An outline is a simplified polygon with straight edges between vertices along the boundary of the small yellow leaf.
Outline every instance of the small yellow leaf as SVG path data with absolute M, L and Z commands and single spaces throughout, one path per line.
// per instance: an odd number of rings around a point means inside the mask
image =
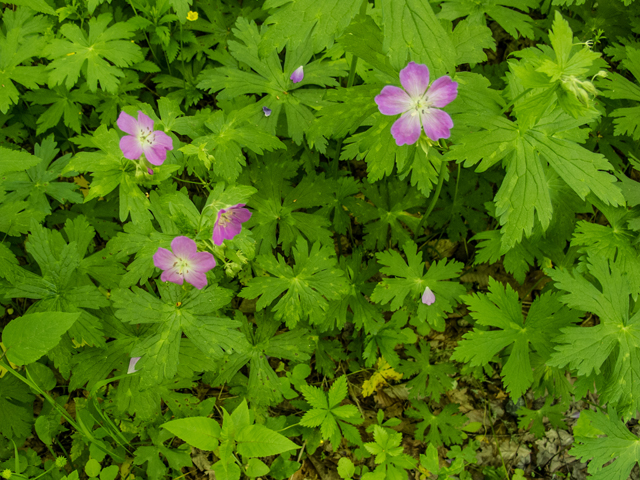
M 7 369 L 1 366 L 0 367 L 0 378 L 2 378 L 8 371 Z M 4 343 L 0 342 L 0 347 L 2 350 L 2 352 L 6 352 L 6 347 L 2 344 Z M 18 368 L 15 364 L 9 361 L 9 363 L 12 369 L 14 369 L 14 370 Z
M 392 368 L 389 365 L 383 357 L 379 357 L 377 364 L 377 370 L 368 380 L 364 381 L 362 386 L 363 390 L 362 394 L 365 397 L 373 394 L 377 390 L 380 385 L 388 385 L 388 380 L 398 381 L 402 378 L 403 374 L 397 372 Z

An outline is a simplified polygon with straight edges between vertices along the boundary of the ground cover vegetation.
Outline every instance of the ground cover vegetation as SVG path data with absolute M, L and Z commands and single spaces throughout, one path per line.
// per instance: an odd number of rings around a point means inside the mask
M 394 480 L 407 479 L 638 478 L 640 455 L 640 259 L 637 248 L 640 229 L 640 1 L 624 0 L 15 0 L 0 4 L 0 471 L 3 479 L 321 479 Z

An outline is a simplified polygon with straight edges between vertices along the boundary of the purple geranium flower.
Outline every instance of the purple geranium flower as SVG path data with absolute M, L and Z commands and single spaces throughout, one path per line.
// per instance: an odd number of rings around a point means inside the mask
M 138 120 L 123 111 L 119 116 L 117 122 L 118 127 L 123 131 L 129 134 L 123 137 L 120 141 L 120 147 L 126 159 L 136 160 L 144 153 L 147 160 L 152 164 L 158 166 L 162 164 L 166 158 L 166 152 L 173 149 L 173 145 L 171 137 L 159 130 L 153 131 L 154 121 L 141 111 L 138 111 Z
M 290 77 L 290 78 L 294 84 L 297 83 L 301 82 L 303 80 L 304 76 L 303 66 L 301 66 L 294 70 L 293 72 Z
M 398 145 L 413 144 L 418 140 L 421 134 L 421 123 L 426 135 L 432 140 L 436 141 L 442 138 L 449 138 L 453 122 L 450 116 L 440 108 L 444 107 L 457 97 L 457 83 L 447 76 L 440 77 L 429 86 L 430 76 L 427 65 L 410 62 L 407 66 L 400 71 L 400 81 L 404 89 L 395 86 L 387 85 L 375 99 L 381 113 L 385 115 L 403 114 L 392 126 L 391 132 Z
M 180 285 L 185 281 L 191 284 L 198 289 L 202 289 L 207 285 L 206 272 L 214 268 L 216 263 L 212 254 L 207 252 L 198 252 L 196 242 L 189 238 L 184 236 L 177 236 L 171 243 L 171 251 L 160 247 L 153 257 L 154 265 L 158 268 L 164 270 L 161 276 L 162 281 L 168 281 Z
M 265 106 L 263 106 L 262 109 L 265 116 L 268 117 L 271 115 L 272 111 L 271 109 Z
M 130 360 L 129 366 L 128 369 L 127 374 L 131 374 L 136 372 L 138 371 L 135 367 L 137 363 L 141 358 L 142 357 L 132 357 Z
M 232 239 L 241 232 L 242 224 L 250 219 L 252 215 L 248 209 L 244 208 L 245 204 L 238 204 L 236 205 L 219 211 L 217 217 L 213 230 L 213 234 L 212 239 L 215 245 L 221 246 L 224 240 L 225 239 Z
M 428 305 L 432 305 L 435 301 L 436 299 L 435 295 L 432 290 L 428 287 L 427 286 L 422 296 L 422 303 Z

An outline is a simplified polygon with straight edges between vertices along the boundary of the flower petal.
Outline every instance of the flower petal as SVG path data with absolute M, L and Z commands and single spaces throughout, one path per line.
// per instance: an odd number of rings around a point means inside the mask
M 223 228 L 218 225 L 215 225 L 213 231 L 212 236 L 212 240 L 215 245 L 220 246 L 222 245 L 224 241 Z
M 242 227 L 241 223 L 237 221 L 233 220 L 233 221 L 229 222 L 225 228 L 223 234 L 225 239 L 231 240 L 237 235 L 241 233 Z
M 179 273 L 179 267 L 177 266 L 163 272 L 161 275 L 161 280 L 164 282 L 171 282 L 178 285 L 183 285 L 184 281 L 183 275 Z
M 410 145 L 416 143 L 419 138 L 421 133 L 420 120 L 416 111 L 404 113 L 398 120 L 397 119 L 391 128 L 391 133 L 396 141 L 396 145 L 400 146 L 406 144 Z
M 387 85 L 383 88 L 380 94 L 376 96 L 374 100 L 378 106 L 380 112 L 385 115 L 396 115 L 410 110 L 413 106 L 413 102 L 407 93 L 399 87 Z
M 137 372 L 138 370 L 134 368 L 138 362 L 141 358 L 142 357 L 132 357 L 130 360 L 129 366 L 128 369 L 127 374 L 131 374 Z
M 158 166 L 162 165 L 165 160 L 167 155 L 167 151 L 164 147 L 160 146 L 152 146 L 146 145 L 142 148 L 146 158 L 151 164 Z
M 414 62 L 410 62 L 405 68 L 400 71 L 400 81 L 403 87 L 412 99 L 416 99 L 422 96 L 427 89 L 429 85 L 430 76 L 428 67 L 423 64 L 417 64 Z
M 121 130 L 131 135 L 137 135 L 139 130 L 138 121 L 132 116 L 122 111 L 119 116 L 117 120 L 117 124 L 120 129 Z
M 141 111 L 138 111 L 138 123 L 140 127 L 146 130 L 148 130 L 149 133 L 153 131 L 153 129 L 154 121 L 148 116 Z
M 207 283 L 207 279 L 205 273 L 193 270 L 189 270 L 184 273 L 184 279 L 196 288 L 199 289 L 206 287 Z
M 157 251 L 153 256 L 154 266 L 163 270 L 171 269 L 178 260 L 176 256 L 172 252 L 165 248 L 159 247 Z
M 214 268 L 216 264 L 214 257 L 211 253 L 207 252 L 197 252 L 190 257 L 191 269 L 195 271 L 205 273 L 210 270 Z
M 153 138 L 152 144 L 154 147 L 157 146 L 164 148 L 167 150 L 173 150 L 173 141 L 171 137 L 162 131 L 157 130 L 153 132 L 154 137 Z
M 128 135 L 120 138 L 120 147 L 125 158 L 132 160 L 138 159 L 142 155 L 143 151 L 142 147 L 139 142 L 137 138 L 133 136 Z
M 294 84 L 297 83 L 301 82 L 303 80 L 304 76 L 303 66 L 301 66 L 294 70 L 293 72 L 290 77 L 290 78 Z
M 265 106 L 264 105 L 262 109 L 265 116 L 268 117 L 271 115 L 272 111 L 271 109 Z
M 239 204 L 234 207 L 233 206 L 234 212 L 234 220 L 239 221 L 237 222 L 243 223 L 247 221 L 251 218 L 252 214 L 248 209 L 244 208 L 241 208 L 246 204 Z
M 428 305 L 432 305 L 435 301 L 436 300 L 435 295 L 432 290 L 428 287 L 427 286 L 422 296 L 422 303 Z
M 171 247 L 174 255 L 180 259 L 188 259 L 197 252 L 197 246 L 195 241 L 185 236 L 178 236 L 173 239 L 171 243 Z
M 447 105 L 457 97 L 457 91 L 458 83 L 452 81 L 450 77 L 446 76 L 443 76 L 434 81 L 427 93 L 428 99 L 431 104 L 436 107 L 441 108 Z
M 453 126 L 453 122 L 449 114 L 441 110 L 434 108 L 429 108 L 421 115 L 424 130 L 426 134 L 431 140 L 436 141 L 442 138 L 446 139 L 450 137 L 450 130 Z

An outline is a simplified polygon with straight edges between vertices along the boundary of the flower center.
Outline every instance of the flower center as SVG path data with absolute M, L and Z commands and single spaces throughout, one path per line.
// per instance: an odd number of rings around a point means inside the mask
M 191 267 L 191 264 L 188 259 L 178 259 L 174 262 L 173 267 L 178 267 L 178 274 L 183 275 L 181 274 L 188 273 Z
M 426 110 L 430 108 L 432 104 L 429 100 L 428 95 L 425 93 L 423 96 L 414 101 L 414 108 L 416 113 L 419 113 L 423 114 L 427 111 Z
M 233 212 L 225 212 L 220 215 L 219 225 L 221 226 L 225 226 L 226 224 L 231 222 L 233 218 Z
M 141 145 L 147 144 L 148 145 L 153 145 L 155 142 L 155 134 L 151 129 L 143 127 L 140 127 L 140 129 L 138 135 L 138 141 L 139 141 Z

